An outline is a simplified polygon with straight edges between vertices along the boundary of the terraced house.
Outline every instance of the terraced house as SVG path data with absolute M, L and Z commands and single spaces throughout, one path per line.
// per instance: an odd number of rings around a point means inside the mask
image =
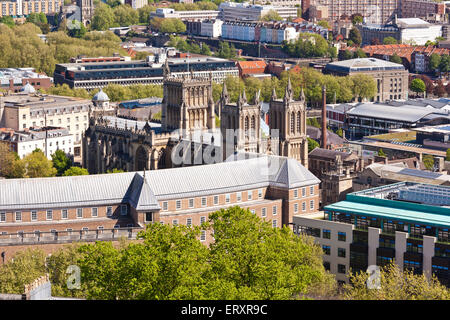
M 240 160 L 232 158 L 228 161 L 216 164 L 160 170 L 81 176 L 26 179 L 10 179 L 0 181 L 0 251 L 4 251 L 8 254 L 26 245 L 43 245 L 45 249 L 51 250 L 55 245 L 75 241 L 115 240 L 122 235 L 132 238 L 149 223 L 198 225 L 207 220 L 209 214 L 220 209 L 238 205 L 249 210 L 269 222 L 274 227 L 291 224 L 294 214 L 315 212 L 318 210 L 319 180 L 296 160 L 283 157 L 261 155 L 253 158 Z M 208 244 L 213 240 L 209 231 L 203 231 L 200 240 Z
M 346 199 L 325 207 L 323 216 L 307 217 L 293 216 L 294 229 L 295 233 L 303 233 L 313 236 L 322 247 L 324 251 L 323 259 L 325 267 L 336 275 L 338 281 L 349 281 L 346 274 L 349 270 L 366 272 L 369 266 L 382 266 L 393 261 L 402 269 L 412 269 L 415 273 L 428 275 L 435 274 L 442 283 L 450 287 L 450 275 L 449 271 L 450 263 L 450 187 L 408 182 L 401 182 L 394 184 L 365 190 L 346 195 Z

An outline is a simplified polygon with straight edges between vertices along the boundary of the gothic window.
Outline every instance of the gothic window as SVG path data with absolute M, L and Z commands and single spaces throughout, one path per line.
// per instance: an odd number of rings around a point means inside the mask
M 293 112 L 291 113 L 290 126 L 290 132 L 293 133 L 295 132 L 295 113 Z
M 255 116 L 253 115 L 251 119 L 251 128 L 255 130 L 256 129 L 256 125 Z
M 299 112 L 301 111 L 297 112 L 297 131 L 298 133 L 301 132 L 301 112 Z
M 244 129 L 246 134 L 248 133 L 249 127 L 249 120 L 248 116 L 246 116 L 244 122 Z

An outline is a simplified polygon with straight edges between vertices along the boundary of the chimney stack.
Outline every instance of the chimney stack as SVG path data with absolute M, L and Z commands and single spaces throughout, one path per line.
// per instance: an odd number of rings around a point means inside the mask
M 322 90 L 322 138 L 321 136 L 322 143 L 321 148 L 326 149 L 327 149 L 327 125 L 326 106 L 326 87 L 327 86 L 323 85 Z

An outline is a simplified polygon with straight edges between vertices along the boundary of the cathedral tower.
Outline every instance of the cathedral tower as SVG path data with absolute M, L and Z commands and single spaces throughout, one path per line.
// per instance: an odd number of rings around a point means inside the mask
M 221 131 L 224 143 L 224 159 L 234 151 L 261 152 L 261 132 L 260 128 L 261 122 L 261 110 L 260 91 L 256 92 L 255 97 L 253 102 L 249 103 L 246 96 L 245 89 L 239 96 L 237 103 L 230 103 L 227 88 L 225 82 L 224 82 L 222 94 L 219 101 L 221 112 Z M 232 129 L 227 133 L 227 129 Z M 235 135 L 231 136 L 231 131 Z
M 94 0 L 76 0 L 76 5 L 80 8 L 81 12 L 81 22 L 86 26 L 90 24 L 91 24 L 94 13 L 95 7 L 93 1 Z
M 269 124 L 271 131 L 271 140 L 272 152 L 279 155 L 294 158 L 301 162 L 304 167 L 308 168 L 308 146 L 306 132 L 306 115 L 305 96 L 302 88 L 299 100 L 294 100 L 293 90 L 291 82 L 289 78 L 283 99 L 278 99 L 274 88 L 272 95 L 269 108 Z M 273 136 L 273 129 L 278 129 L 278 139 Z
M 212 96 L 212 78 L 196 78 L 191 76 L 187 78 L 179 78 L 171 77 L 167 66 L 165 66 L 165 77 L 163 85 L 164 95 L 162 103 L 162 127 L 163 131 L 169 131 L 179 129 L 190 131 L 197 130 L 202 130 L 215 129 L 215 117 L 214 102 Z

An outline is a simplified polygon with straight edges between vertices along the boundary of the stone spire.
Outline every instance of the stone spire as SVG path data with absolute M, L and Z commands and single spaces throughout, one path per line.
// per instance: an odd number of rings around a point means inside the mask
M 257 105 L 260 103 L 260 97 L 261 91 L 260 89 L 255 93 L 254 104 Z
M 227 89 L 226 83 L 224 80 L 223 84 L 223 88 L 222 92 L 221 97 L 222 100 L 225 104 L 229 102 L 229 95 Z
M 306 100 L 303 87 L 302 87 L 300 95 L 300 101 L 305 101 Z
M 286 87 L 284 100 L 287 101 L 292 101 L 293 97 L 293 91 L 291 81 L 289 76 L 288 81 L 288 83 Z
M 272 93 L 271 100 L 276 100 L 277 98 L 275 87 L 274 86 Z
M 168 62 L 168 59 L 166 59 L 163 67 L 163 75 L 164 79 L 168 78 L 170 75 L 170 70 Z

